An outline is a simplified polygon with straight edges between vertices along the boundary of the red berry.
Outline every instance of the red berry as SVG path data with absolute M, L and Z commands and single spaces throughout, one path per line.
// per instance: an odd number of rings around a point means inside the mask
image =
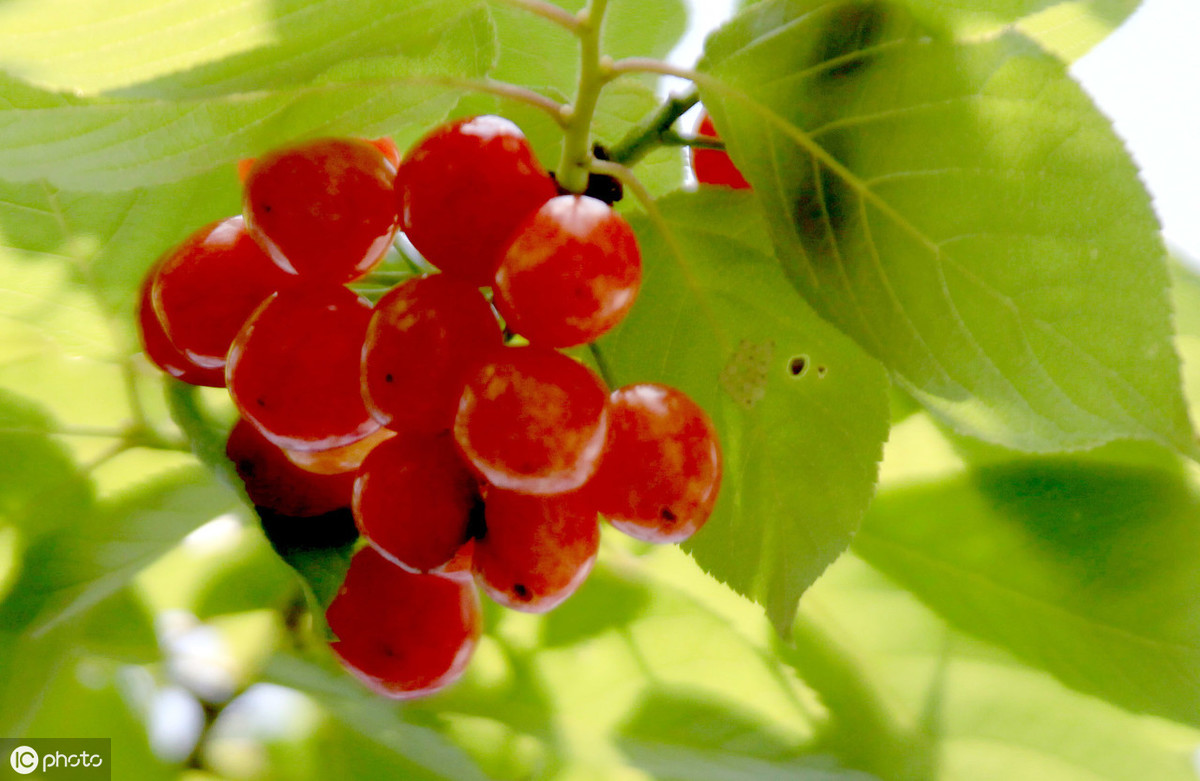
M 273 443 L 292 450 L 323 450 L 356 442 L 379 427 L 367 410 L 361 398 L 359 375 L 360 357 L 371 310 L 368 302 L 342 286 L 327 288 L 298 288 L 277 293 L 265 302 L 243 327 L 229 352 L 226 375 L 231 395 L 240 413 L 258 427 Z
M 307 280 L 341 283 L 361 277 L 382 259 L 391 244 L 397 221 L 394 188 L 396 167 L 378 147 L 365 140 L 328 137 L 273 151 L 258 158 L 245 177 L 244 210 L 248 230 L 280 267 Z
M 354 473 L 331 475 L 315 474 L 302 469 L 291 462 L 280 448 L 269 441 L 252 425 L 240 419 L 232 429 L 226 444 L 226 455 L 233 463 L 245 486 L 247 494 L 253 503 L 287 516 L 304 517 L 319 515 L 351 505 L 354 482 Z
M 495 275 L 496 306 L 511 330 L 526 337 L 530 342 L 555 347 L 567 347 L 592 342 L 617 324 L 631 308 L 641 281 L 641 261 L 636 238 L 627 222 L 602 201 L 586 196 L 563 195 L 546 202 L 519 227 Z
M 223 369 L 230 345 L 246 320 L 266 298 L 289 283 L 290 277 L 279 269 L 246 232 L 242 216 L 235 216 L 209 225 L 196 232 L 163 258 L 151 291 L 154 307 L 171 342 L 193 362 L 203 367 Z
M 330 645 L 346 669 L 379 694 L 398 699 L 408 699 L 432 694 L 456 681 L 465 670 L 481 632 L 481 612 L 477 589 L 468 578 L 409 573 L 389 562 L 370 546 L 354 554 L 342 587 L 326 611 L 327 624 L 338 639 Z
M 440 126 L 410 149 L 400 167 L 397 189 L 401 226 L 412 243 L 432 265 L 475 286 L 489 286 L 509 239 L 522 220 L 557 193 L 554 183 L 541 166 L 520 129 L 510 121 L 493 115 L 460 119 Z
M 611 395 L 609 441 L 602 462 L 587 490 L 601 513 L 618 529 L 640 540 L 664 543 L 684 540 L 705 524 L 718 495 L 722 465 L 717 433 L 706 413 L 681 391 L 664 385 L 640 384 L 620 388 Z
M 559 605 L 583 583 L 591 569 L 599 549 L 600 535 L 597 513 L 593 505 L 578 492 L 553 496 L 536 496 L 490 488 L 485 502 L 486 534 L 475 542 L 473 566 L 478 584 L 500 605 L 526 612 L 545 612 Z
M 709 149 L 690 147 L 693 171 L 699 183 L 724 186 L 736 189 L 748 189 L 752 187 L 733 163 L 728 153 L 719 149 Z M 696 132 L 698 136 L 715 139 L 719 138 L 712 120 L 708 113 L 704 112 Z
M 356 471 L 366 457 L 376 446 L 396 435 L 394 432 L 385 428 L 380 428 L 360 439 L 343 446 L 323 450 L 303 451 L 283 449 L 286 457 L 295 465 L 307 471 L 319 474 L 338 474 Z
M 607 427 L 606 394 L 602 381 L 589 369 L 555 350 L 533 346 L 500 349 L 474 372 L 465 385 L 454 424 L 454 436 L 464 457 L 493 486 L 535 494 L 562 493 L 580 487 L 593 473 L 604 446 Z
M 432 433 L 448 429 L 452 424 L 463 385 L 473 368 L 502 343 L 502 333 L 490 306 L 475 287 L 442 273 L 403 282 L 378 301 L 368 329 L 362 359 L 362 390 L 367 405 L 376 420 L 388 427 Z
M 359 529 L 374 547 L 395 563 L 413 571 L 428 572 L 446 565 L 468 539 L 471 517 L 480 502 L 475 478 L 461 461 L 447 432 L 436 436 L 402 434 L 375 448 L 359 468 L 354 493 L 353 511 Z
M 150 270 L 142 284 L 137 310 L 140 337 L 144 352 L 148 359 L 166 373 L 180 381 L 194 385 L 217 387 L 225 387 L 225 374 L 223 368 L 208 368 L 198 365 L 177 349 L 168 338 L 154 309 L 151 295 L 154 279 L 158 270 L 157 265 Z

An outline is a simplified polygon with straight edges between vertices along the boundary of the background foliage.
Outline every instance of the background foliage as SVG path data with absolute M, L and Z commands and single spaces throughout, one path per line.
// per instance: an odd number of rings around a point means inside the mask
M 115 778 L 335 778 L 992 779 L 1189 779 L 1200 734 L 1199 487 L 1189 407 L 1200 401 L 1200 280 L 1166 256 L 1148 200 L 1120 141 L 1064 67 L 1133 11 L 1135 1 L 772 0 L 752 4 L 709 39 L 695 82 L 754 193 L 684 189 L 680 150 L 658 148 L 634 168 L 656 203 L 623 202 L 646 256 L 646 287 L 631 317 L 599 346 L 617 382 L 660 380 L 682 387 L 708 409 L 721 430 L 728 475 L 716 515 L 685 550 L 648 548 L 606 536 L 598 569 L 577 596 L 543 619 L 488 609 L 486 637 L 464 682 L 433 699 L 400 706 L 371 697 L 337 669 L 308 620 L 306 607 L 335 589 L 347 542 L 312 551 L 298 529 L 262 528 L 220 468 L 219 445 L 233 414 L 219 392 L 190 395 L 165 384 L 139 354 L 132 311 L 140 278 L 156 257 L 201 224 L 239 210 L 234 162 L 299 136 L 389 134 L 403 148 L 444 116 L 494 110 L 516 119 L 549 165 L 562 138 L 556 124 L 526 105 L 470 89 L 490 77 L 567 100 L 578 78 L 578 47 L 562 29 L 501 2 L 3 0 L 0 20 L 0 736 L 113 737 Z M 614 56 L 664 57 L 686 26 L 680 0 L 611 0 L 603 45 Z M 612 145 L 659 105 L 650 75 L 628 74 L 608 85 L 596 114 L 595 137 Z

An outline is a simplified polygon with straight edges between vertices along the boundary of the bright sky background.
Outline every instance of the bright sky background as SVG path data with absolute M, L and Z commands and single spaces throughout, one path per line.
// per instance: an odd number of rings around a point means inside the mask
M 1142 170 L 1142 177 L 1154 197 L 1167 242 L 1200 266 L 1200 47 L 1195 36 L 1200 27 L 1200 0 L 1144 0 L 1138 11 L 1118 30 L 1073 66 L 1073 72 L 1113 122 Z M 689 67 L 699 56 L 706 33 L 730 15 L 734 0 L 691 0 L 694 24 L 669 59 Z

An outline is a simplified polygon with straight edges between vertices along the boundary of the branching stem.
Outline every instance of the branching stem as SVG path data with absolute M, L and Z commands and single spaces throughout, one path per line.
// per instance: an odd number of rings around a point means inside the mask
M 698 92 L 694 87 L 682 95 L 673 95 L 654 113 L 649 115 L 631 130 L 609 150 L 609 160 L 627 166 L 635 164 L 658 145 L 667 142 L 668 138 L 674 135 L 671 129 L 676 120 L 698 102 Z
M 607 0 L 591 0 L 577 18 L 581 50 L 581 69 L 576 99 L 567 114 L 562 152 L 556 174 L 559 185 L 570 192 L 581 193 L 586 189 L 592 156 L 590 132 L 595 109 L 603 87 L 611 78 L 609 71 L 611 63 L 600 55 L 600 37 Z

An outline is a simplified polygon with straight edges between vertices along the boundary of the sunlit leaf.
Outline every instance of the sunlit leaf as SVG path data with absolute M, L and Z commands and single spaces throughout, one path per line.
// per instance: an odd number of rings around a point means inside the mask
M 793 283 L 816 309 L 891 368 L 897 380 L 935 414 L 966 434 L 1033 452 L 1078 449 L 1120 438 L 1154 439 L 1191 453 L 1196 451 L 1179 387 L 1179 364 L 1173 350 L 1163 247 L 1146 193 L 1124 148 L 1106 119 L 1067 74 L 1063 64 L 1014 32 L 958 44 L 917 23 L 900 3 L 877 0 L 775 0 L 753 6 L 708 39 L 703 68 L 724 85 L 705 80 L 700 89 L 735 160 L 756 188 L 779 256 Z
M 44 178 L 63 188 L 112 191 L 179 180 L 249 157 L 298 137 L 335 134 L 392 135 L 402 147 L 444 116 L 462 94 L 452 80 L 478 78 L 490 69 L 494 56 L 490 18 L 482 10 L 463 17 L 443 32 L 432 50 L 342 61 L 307 79 L 270 89 L 178 96 L 80 98 L 51 93 L 34 94 L 8 77 L 0 78 L 0 178 L 21 181 Z M 22 96 L 18 106 L 10 94 Z
M 681 388 L 709 412 L 719 429 L 725 461 L 723 486 L 713 518 L 686 546 L 703 569 L 765 606 L 772 620 L 782 629 L 788 627 L 801 593 L 848 543 L 868 503 L 888 419 L 887 380 L 878 365 L 814 313 L 790 288 L 774 260 L 764 252 L 765 234 L 749 195 L 707 191 L 668 197 L 660 202 L 671 240 L 646 218 L 634 220 L 643 254 L 646 275 L 640 299 L 625 323 L 600 343 L 616 383 L 663 382 Z

